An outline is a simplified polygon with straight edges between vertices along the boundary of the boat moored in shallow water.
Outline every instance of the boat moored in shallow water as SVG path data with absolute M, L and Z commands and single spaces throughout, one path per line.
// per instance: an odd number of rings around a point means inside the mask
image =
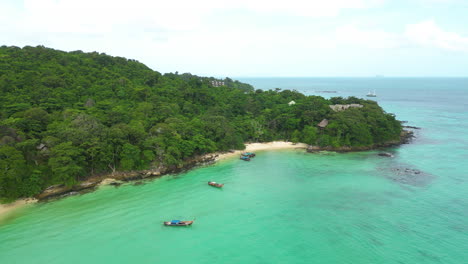
M 208 184 L 209 185 L 215 187 L 220 188 L 224 186 L 225 185 L 221 183 L 217 183 L 213 181 L 209 181 Z
M 254 153 L 249 152 L 245 152 L 240 155 L 251 158 L 255 157 L 257 155 Z
M 167 221 L 163 222 L 165 226 L 189 226 L 193 224 L 194 220 L 190 221 L 173 220 L 171 221 Z
M 244 156 L 242 155 L 241 154 L 240 159 L 246 161 L 250 161 L 250 158 L 248 156 Z
M 256 154 L 251 152 L 245 152 L 240 155 L 240 159 L 246 161 L 250 161 L 250 159 L 256 156 Z

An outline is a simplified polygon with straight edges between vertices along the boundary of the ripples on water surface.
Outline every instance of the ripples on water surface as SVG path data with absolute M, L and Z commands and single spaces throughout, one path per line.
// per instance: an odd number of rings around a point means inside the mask
M 116 188 L 108 185 L 96 192 L 32 206 L 22 209 L 0 224 L 0 263 L 457 263 L 465 263 L 468 258 L 468 213 L 467 184 L 468 158 L 467 91 L 468 83 L 466 79 L 384 79 L 288 79 L 289 85 L 310 94 L 317 90 L 338 90 L 330 96 L 360 96 L 376 88 L 379 102 L 388 112 L 396 113 L 400 119 L 411 121 L 407 124 L 422 127 L 414 143 L 392 150 L 396 158 L 378 157 L 375 152 L 344 154 L 308 154 L 297 150 L 261 152 L 251 163 L 233 159 L 178 175 L 173 175 L 150 181 L 138 186 L 126 185 Z M 172 228 L 162 226 L 161 221 L 175 219 L 195 219 L 193 227 Z M 288 87 L 278 86 L 269 87 L 264 78 L 251 82 L 259 88 Z M 212 188 L 205 183 L 210 180 L 226 183 L 223 189 Z M 275 83 L 286 82 L 282 79 Z

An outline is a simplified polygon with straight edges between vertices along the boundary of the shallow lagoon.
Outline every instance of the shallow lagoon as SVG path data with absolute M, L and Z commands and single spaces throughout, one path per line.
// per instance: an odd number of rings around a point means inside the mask
M 468 210 L 467 186 L 468 130 L 468 79 L 348 79 L 320 79 L 289 79 L 289 85 L 310 94 L 323 90 L 337 90 L 332 96 L 361 96 L 376 88 L 378 102 L 389 112 L 395 113 L 399 119 L 409 121 L 408 125 L 423 127 L 412 144 L 389 150 L 396 156 L 391 158 L 377 156 L 377 152 L 308 154 L 298 150 L 262 151 L 250 162 L 230 159 L 182 174 L 166 176 L 137 186 L 130 184 L 118 187 L 105 186 L 98 191 L 53 202 L 34 205 L 20 210 L 0 225 L 0 263 L 293 263 L 463 263 L 468 257 Z M 162 220 L 197 218 L 192 227 L 163 227 Z M 226 183 L 223 189 L 212 188 L 206 184 L 210 180 Z M 250 81 L 259 88 L 269 88 L 264 79 Z M 283 78 L 277 87 L 288 88 Z

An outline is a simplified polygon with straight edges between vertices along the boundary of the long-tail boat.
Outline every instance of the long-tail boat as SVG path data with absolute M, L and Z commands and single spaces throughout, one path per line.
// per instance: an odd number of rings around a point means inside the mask
M 193 224 L 194 220 L 190 221 L 173 220 L 171 221 L 167 221 L 163 222 L 165 226 L 189 226 Z
M 221 183 L 217 183 L 213 181 L 209 181 L 208 184 L 209 185 L 215 187 L 220 188 L 224 186 L 225 185 Z
M 244 156 L 242 155 L 241 154 L 240 159 L 246 161 L 250 161 L 250 158 L 248 156 Z
M 256 156 L 256 154 L 251 152 L 245 152 L 240 155 L 247 157 L 252 158 Z

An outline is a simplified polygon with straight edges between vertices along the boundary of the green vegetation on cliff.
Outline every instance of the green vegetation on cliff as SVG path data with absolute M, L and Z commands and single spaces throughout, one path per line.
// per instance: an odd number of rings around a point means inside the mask
M 393 116 L 384 112 L 375 102 L 357 98 L 333 98 L 329 100 L 316 96 L 306 96 L 296 91 L 285 90 L 255 91 L 252 86 L 226 78 L 222 87 L 213 87 L 211 82 L 214 78 L 199 77 L 189 74 L 161 74 L 134 60 L 97 53 L 64 52 L 42 47 L 11 47 L 1 46 L 0 51 L 0 197 L 11 199 L 32 196 L 51 184 L 62 184 L 71 185 L 91 175 L 119 170 L 134 170 L 166 166 L 177 166 L 190 157 L 211 152 L 245 148 L 243 142 L 257 141 L 288 140 L 323 146 L 368 146 L 398 139 L 401 131 L 401 125 Z M 354 108 L 338 112 L 331 111 L 330 104 L 362 104 L 363 108 Z M 329 119 L 329 125 L 320 130 L 316 125 L 324 119 Z M 291 101 L 296 101 L 295 105 L 287 105 Z

